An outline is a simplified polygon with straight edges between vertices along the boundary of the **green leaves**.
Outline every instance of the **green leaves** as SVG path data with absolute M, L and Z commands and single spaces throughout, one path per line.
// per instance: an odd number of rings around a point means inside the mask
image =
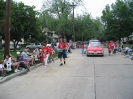
M 132 10 L 133 1 L 131 0 L 132 1 L 117 0 L 114 5 L 113 3 L 111 6 L 107 5 L 103 11 L 102 20 L 105 24 L 106 29 L 105 33 L 106 31 L 106 35 L 109 35 L 115 39 L 113 40 L 118 40 L 116 39 L 125 37 L 129 36 L 132 32 L 133 30 L 132 26 L 133 28 L 132 22 L 133 24 L 133 8 Z
M 35 6 L 30 6 L 23 4 L 25 3 L 20 2 L 18 3 L 14 1 L 12 1 L 11 4 L 11 23 L 10 36 L 10 40 L 13 41 L 14 45 L 17 46 L 17 45 L 21 40 L 22 38 L 26 40 L 25 41 L 29 39 L 29 35 L 31 35 L 33 39 L 38 37 L 40 34 L 41 33 L 40 20 L 39 21 L 37 17 L 39 14 L 39 12 L 35 11 Z M 6 1 L 4 0 L 0 0 L 0 6 L 1 4 L 0 9 L 0 35 L 5 36 L 4 34 L 5 24 L 5 15 Z
M 73 18 L 73 12 L 72 3 L 73 1 L 76 6 L 83 5 L 83 4 L 82 0 L 72 0 L 72 2 L 69 2 L 69 0 L 49 0 L 44 3 L 44 9 L 40 18 L 41 20 L 42 27 L 46 27 L 57 32 L 55 33 L 59 35 L 64 34 L 68 41 L 73 38 L 72 36 L 74 35 L 73 28 L 73 21 L 74 23 L 74 28 L 76 35 L 76 40 L 82 40 L 83 35 L 84 36 L 84 40 L 88 40 L 92 38 L 92 37 L 96 38 L 98 37 L 98 33 L 102 33 L 99 31 L 102 31 L 103 28 L 101 28 L 103 25 L 100 20 L 101 19 L 94 19 L 89 15 L 91 14 L 85 13 L 86 14 L 79 16 L 81 15 L 74 16 L 74 21 Z

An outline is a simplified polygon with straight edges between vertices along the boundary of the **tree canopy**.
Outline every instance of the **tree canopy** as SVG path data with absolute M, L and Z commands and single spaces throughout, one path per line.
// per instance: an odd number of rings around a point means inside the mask
M 32 39 L 37 38 L 41 35 L 41 31 L 40 20 L 37 16 L 39 15 L 39 12 L 35 11 L 35 6 L 30 6 L 26 5 L 22 2 L 17 3 L 19 2 L 12 1 L 11 4 L 11 23 L 10 36 L 10 40 L 13 41 L 15 47 L 17 46 L 19 42 L 21 42 L 22 37 L 26 42 L 29 38 L 29 35 L 32 36 Z M 4 0 L 0 0 L 0 5 L 3 5 L 1 6 L 0 6 L 1 10 L 0 8 L 0 33 L 3 37 L 4 39 L 5 33 L 4 35 L 5 30 L 4 32 L 5 26 L 5 6 L 6 2 Z
M 73 18 L 73 11 L 72 2 L 69 1 L 71 0 L 64 1 L 66 0 L 48 0 L 44 2 L 43 9 L 42 13 L 40 17 L 41 19 L 41 23 L 43 27 L 46 27 L 50 29 L 51 30 L 55 30 L 58 35 L 62 35 L 66 37 L 67 41 L 70 39 L 73 39 L 73 34 L 74 36 L 73 29 L 73 20 L 74 22 L 74 28 L 76 36 L 76 40 L 82 40 L 83 37 L 85 41 L 91 38 L 97 38 L 97 33 L 102 30 L 100 28 L 103 26 L 100 20 L 101 19 L 93 19 L 90 14 L 87 13 L 87 12 L 83 15 L 74 15 L 74 21 Z M 74 0 L 74 5 L 78 6 L 83 5 L 83 0 Z
M 112 39 L 117 40 L 121 38 L 127 37 L 132 33 L 133 29 L 132 26 L 133 28 L 132 22 L 133 24 L 133 0 L 118 0 L 113 4 L 110 6 L 108 4 L 102 12 L 104 14 L 101 17 L 103 23 L 104 21 L 105 27 L 105 32 L 108 37 L 108 39 Z

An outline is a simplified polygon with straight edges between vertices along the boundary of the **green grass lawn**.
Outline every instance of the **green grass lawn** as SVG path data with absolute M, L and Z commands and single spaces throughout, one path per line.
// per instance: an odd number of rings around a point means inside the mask
M 132 46 L 133 44 L 127 44 L 129 45 L 123 44 L 124 48 L 127 47 L 132 48 Z

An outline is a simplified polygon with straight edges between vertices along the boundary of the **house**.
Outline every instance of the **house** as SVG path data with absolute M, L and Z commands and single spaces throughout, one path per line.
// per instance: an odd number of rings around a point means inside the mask
M 133 33 L 127 37 L 121 38 L 121 41 L 126 42 L 130 40 L 133 40 Z
M 131 34 L 128 38 L 130 39 L 128 40 L 133 40 L 133 34 L 132 32 L 132 36 Z
M 51 42 L 49 43 L 57 42 L 59 37 L 57 37 L 59 36 L 55 34 L 55 31 L 52 31 L 47 28 L 44 28 L 42 32 L 45 33 L 46 37 L 47 36 L 46 42 L 48 43 Z

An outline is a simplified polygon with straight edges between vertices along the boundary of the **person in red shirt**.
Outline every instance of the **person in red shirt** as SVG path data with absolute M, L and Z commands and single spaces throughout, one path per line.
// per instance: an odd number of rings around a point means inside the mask
M 63 64 L 62 61 L 62 57 L 64 60 L 64 64 L 66 64 L 65 58 L 67 58 L 66 49 L 66 44 L 67 43 L 63 42 L 62 38 L 59 38 L 58 51 L 58 58 L 60 58 L 60 63 L 61 61 L 60 66 L 64 65 Z
M 113 55 L 114 46 L 115 46 L 114 42 L 112 41 L 110 41 L 109 45 L 109 49 L 110 51 L 109 55 Z
M 44 47 L 42 49 L 42 59 L 41 59 L 44 64 L 45 68 L 46 67 L 48 63 L 47 63 L 49 55 L 49 49 L 46 45 L 48 44 L 44 43 Z

